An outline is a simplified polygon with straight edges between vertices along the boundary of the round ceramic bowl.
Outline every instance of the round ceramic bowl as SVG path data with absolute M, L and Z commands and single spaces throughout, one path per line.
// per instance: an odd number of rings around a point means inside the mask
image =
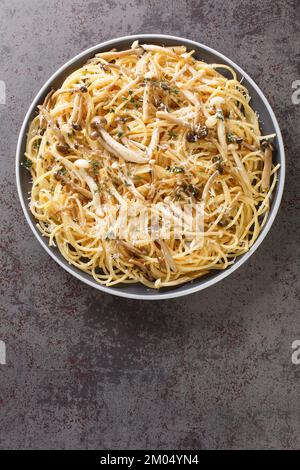
M 222 54 L 202 44 L 179 37 L 155 34 L 140 34 L 142 35 L 127 36 L 107 41 L 83 51 L 60 68 L 45 84 L 34 99 L 25 117 L 18 140 L 16 155 L 16 173 L 18 193 L 24 213 L 28 223 L 37 239 L 50 256 L 62 267 L 71 274 L 85 283 L 101 291 L 123 297 L 147 300 L 155 300 L 175 298 L 196 292 L 211 286 L 228 276 L 241 266 L 255 251 L 262 242 L 272 225 L 279 208 L 283 192 L 285 175 L 285 159 L 283 142 L 279 126 L 273 111 L 266 98 L 254 81 L 238 66 Z M 115 48 L 120 49 L 128 49 L 134 40 L 138 40 L 142 43 L 149 43 L 168 46 L 177 45 L 185 45 L 188 50 L 195 49 L 195 57 L 209 63 L 223 63 L 232 67 L 237 73 L 240 80 L 243 76 L 243 83 L 249 91 L 252 98 L 251 105 L 259 114 L 263 134 L 277 133 L 276 143 L 275 164 L 280 163 L 279 178 L 271 203 L 271 209 L 266 223 L 256 241 L 248 252 L 240 256 L 232 266 L 223 271 L 216 271 L 194 281 L 172 288 L 157 290 L 147 288 L 141 284 L 122 284 L 112 287 L 106 287 L 97 283 L 90 275 L 69 264 L 62 256 L 57 248 L 48 246 L 48 240 L 42 237 L 36 226 L 36 222 L 29 209 L 28 200 L 28 193 L 30 189 L 30 173 L 20 165 L 24 157 L 28 127 L 35 114 L 37 105 L 41 104 L 50 89 L 59 87 L 67 76 L 82 65 L 97 53 Z M 220 72 L 226 76 L 226 70 Z

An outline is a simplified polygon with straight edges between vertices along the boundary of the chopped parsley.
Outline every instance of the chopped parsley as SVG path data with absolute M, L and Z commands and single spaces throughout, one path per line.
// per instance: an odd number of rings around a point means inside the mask
M 178 166 L 172 167 L 168 166 L 167 168 L 166 166 L 166 170 L 172 173 L 176 173 L 176 174 L 180 173 L 184 173 L 184 169 L 181 167 L 176 167 Z
M 38 150 L 40 146 L 41 142 L 41 140 L 35 140 L 33 144 L 33 149 Z
M 231 133 L 227 133 L 227 138 L 228 142 L 232 142 L 231 143 L 235 142 L 236 137 L 235 135 Z
M 32 160 L 31 160 L 27 158 L 25 158 L 23 165 L 25 168 L 29 170 L 30 169 L 31 169 L 33 163 Z
M 94 160 L 90 162 L 92 166 L 92 170 L 94 174 L 94 175 L 98 175 L 99 173 L 99 171 L 100 163 L 97 161 Z
M 169 137 L 177 137 L 177 134 L 173 131 L 168 131 Z
M 63 175 L 63 176 L 67 174 L 67 169 L 65 167 L 61 167 L 57 172 L 58 174 Z
M 114 108 L 110 108 L 109 111 L 110 113 L 114 113 L 115 111 L 115 109 Z

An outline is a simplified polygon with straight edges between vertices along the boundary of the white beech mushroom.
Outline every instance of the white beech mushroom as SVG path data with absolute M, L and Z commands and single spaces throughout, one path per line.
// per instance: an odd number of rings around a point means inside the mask
M 178 118 L 177 118 L 170 113 L 162 111 L 157 111 L 156 115 L 158 118 L 167 120 L 173 123 L 186 128 L 189 129 L 193 128 L 192 127 L 191 124 Z
M 140 46 L 142 49 L 146 51 L 161 52 L 165 54 L 167 54 L 177 58 L 178 56 L 173 50 L 165 48 L 165 47 L 154 45 L 144 44 Z
M 203 201 L 205 202 L 208 196 L 209 191 L 212 186 L 212 185 L 219 174 L 219 172 L 217 169 L 209 178 L 206 183 L 203 190 L 202 197 Z
M 113 51 L 100 53 L 96 54 L 96 57 L 99 57 L 103 59 L 113 59 L 122 57 L 130 55 L 135 55 L 139 56 L 143 54 L 144 52 L 143 48 L 142 47 L 138 47 L 138 48 L 121 51 Z
M 227 160 L 227 155 L 228 151 L 227 146 L 226 133 L 225 126 L 224 117 L 223 113 L 221 109 L 218 109 L 217 114 L 217 120 L 218 118 L 217 125 L 217 134 L 218 138 L 221 148 L 222 152 L 222 156 L 225 161 Z
M 147 152 L 148 158 L 151 159 L 154 151 L 159 144 L 160 131 L 159 127 L 156 127 L 153 132 L 151 138 L 151 139 Z
M 236 148 L 234 144 L 230 144 L 227 149 L 231 151 L 236 164 L 236 167 L 241 178 L 245 186 L 248 190 L 251 196 L 253 192 L 253 188 L 250 181 L 249 176 L 236 150 Z
M 140 153 L 134 151 L 126 147 L 118 142 L 104 129 L 103 124 L 100 117 L 95 116 L 91 123 L 91 127 L 96 130 L 102 138 L 104 142 L 107 146 L 107 150 L 119 157 L 120 157 L 129 162 L 136 163 L 146 163 L 148 160 Z
M 145 86 L 144 90 L 143 99 L 143 121 L 146 122 L 149 120 L 150 116 L 150 94 L 151 86 L 149 81 L 148 81 Z

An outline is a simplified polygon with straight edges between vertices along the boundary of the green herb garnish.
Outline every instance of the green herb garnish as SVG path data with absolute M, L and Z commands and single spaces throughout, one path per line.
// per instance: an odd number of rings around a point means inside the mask
M 177 137 L 177 134 L 173 131 L 168 131 L 169 138 L 170 137 Z
M 29 170 L 30 169 L 31 169 L 33 163 L 32 160 L 31 160 L 27 158 L 25 158 L 23 165 L 25 168 Z
M 94 160 L 90 162 L 92 166 L 92 170 L 95 175 L 98 175 L 99 173 L 99 171 L 100 163 L 97 161 Z
M 227 133 L 227 138 L 228 142 L 234 143 L 236 138 L 234 134 L 230 133 Z
M 33 149 L 38 150 L 40 146 L 41 142 L 41 140 L 37 139 L 39 140 L 35 140 L 33 144 Z
M 176 174 L 180 173 L 184 173 L 184 169 L 181 167 L 172 167 L 168 166 L 167 168 L 166 166 L 166 170 L 172 173 L 176 173 Z
M 61 167 L 57 172 L 58 173 L 61 175 L 63 175 L 63 176 L 67 174 L 67 169 L 65 167 Z

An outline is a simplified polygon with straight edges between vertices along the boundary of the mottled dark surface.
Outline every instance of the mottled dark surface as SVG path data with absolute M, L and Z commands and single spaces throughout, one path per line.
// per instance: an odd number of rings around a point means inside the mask
M 7 344 L 7 365 L 0 365 L 0 448 L 199 449 L 232 448 L 300 448 L 300 367 L 291 363 L 291 342 L 300 338 L 299 291 L 299 207 L 299 106 L 292 104 L 292 81 L 300 79 L 299 60 L 299 1 L 246 0 L 222 1 L 157 1 L 1 0 L 0 5 L 0 77 L 7 85 L 7 105 L 0 105 L 0 169 L 1 199 L 0 260 L 1 271 L 0 338 Z M 229 56 L 253 77 L 268 97 L 278 117 L 285 139 L 288 163 L 287 183 L 281 210 L 269 235 L 257 252 L 238 272 L 207 291 L 177 300 L 158 302 L 129 301 L 103 294 L 82 284 L 60 268 L 42 249 L 27 226 L 17 198 L 14 171 L 14 158 L 17 136 L 25 113 L 32 99 L 46 79 L 64 62 L 82 50 L 106 39 L 139 32 L 176 34 L 202 42 Z

